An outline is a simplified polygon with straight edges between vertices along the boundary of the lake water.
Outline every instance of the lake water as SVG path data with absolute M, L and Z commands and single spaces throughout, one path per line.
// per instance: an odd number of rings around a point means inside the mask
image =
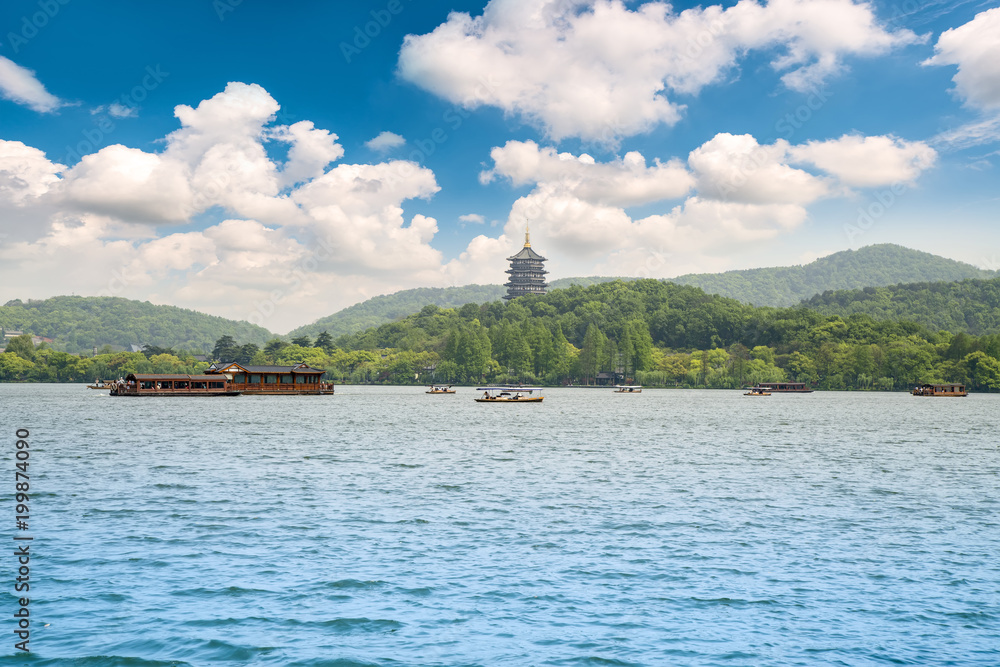
M 478 405 L 470 388 L 440 397 L 412 387 L 340 387 L 334 397 L 112 398 L 79 385 L 0 385 L 6 473 L 1 488 L 9 546 L 14 530 L 14 430 L 31 429 L 31 655 L 14 654 L 14 550 L 2 555 L 4 635 L 0 664 L 63 665 L 472 665 L 999 665 L 1000 654 L 1000 394 L 948 399 L 881 393 L 821 393 L 748 398 L 735 391 L 655 390 L 624 396 L 593 389 L 550 389 L 541 405 Z

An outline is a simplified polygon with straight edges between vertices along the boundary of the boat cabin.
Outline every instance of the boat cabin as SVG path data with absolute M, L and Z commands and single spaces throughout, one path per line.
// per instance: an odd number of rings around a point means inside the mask
M 964 384 L 924 384 L 916 387 L 911 391 L 912 395 L 919 396 L 943 396 L 954 397 L 967 396 L 968 394 Z
M 238 391 L 233 390 L 224 376 L 212 375 L 150 374 L 130 374 L 125 378 L 108 384 L 107 388 L 111 389 L 110 395 L 115 396 L 207 396 L 238 395 Z
M 480 387 L 475 390 L 484 392 L 482 396 L 475 399 L 476 402 L 517 403 L 542 402 L 544 398 L 541 394 L 542 388 L 510 387 Z
M 814 390 L 810 388 L 805 383 L 797 382 L 779 382 L 777 383 L 758 383 L 754 388 L 764 391 L 772 392 L 795 393 L 809 393 Z
M 279 366 L 275 365 L 263 366 L 245 365 L 234 362 L 212 364 L 205 372 L 216 377 L 221 376 L 227 378 L 230 387 L 244 394 L 279 395 L 312 394 L 334 394 L 334 384 L 321 381 L 325 370 L 313 368 L 304 363 L 288 366 Z

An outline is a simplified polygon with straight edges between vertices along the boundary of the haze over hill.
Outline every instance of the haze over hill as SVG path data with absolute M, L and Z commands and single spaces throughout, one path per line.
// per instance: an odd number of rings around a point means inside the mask
M 775 306 L 790 306 L 825 291 L 891 285 L 910 282 L 953 281 L 971 278 L 989 278 L 996 274 L 965 263 L 892 244 L 882 244 L 832 254 L 805 265 L 730 271 L 716 274 L 690 274 L 671 279 L 671 282 L 699 287 L 709 294 L 717 294 L 756 305 Z M 503 285 L 471 285 L 461 287 L 412 289 L 372 298 L 292 331 L 289 336 L 305 335 L 314 336 L 325 330 L 335 337 L 355 332 L 409 315 L 430 304 L 446 307 L 459 307 L 467 303 L 483 303 L 501 298 L 505 292 Z M 572 284 L 587 286 L 616 279 L 603 277 L 568 278 L 552 281 L 550 288 L 566 287 Z

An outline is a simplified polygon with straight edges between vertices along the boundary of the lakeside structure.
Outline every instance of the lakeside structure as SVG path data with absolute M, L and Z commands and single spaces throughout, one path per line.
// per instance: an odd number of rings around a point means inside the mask
M 509 276 L 509 280 L 504 285 L 509 290 L 503 298 L 507 301 L 529 294 L 546 294 L 548 285 L 545 281 L 545 276 L 548 272 L 544 268 L 545 257 L 541 256 L 531 248 L 530 237 L 530 231 L 526 228 L 524 247 L 516 254 L 506 259 L 510 262 L 510 268 L 506 272 Z
M 217 378 L 221 376 L 226 378 L 230 388 L 243 394 L 272 395 L 299 395 L 303 394 L 324 395 L 332 395 L 335 390 L 334 384 L 321 381 L 325 370 L 313 368 L 304 363 L 288 366 L 269 365 L 265 366 L 244 365 L 234 362 L 228 363 L 214 363 L 205 371 L 206 375 Z
M 925 384 L 915 387 L 910 393 L 915 396 L 932 396 L 955 397 L 961 397 L 969 395 L 964 384 L 955 383 L 950 384 Z
M 231 388 L 226 377 L 217 375 L 150 374 L 137 374 L 133 373 L 115 382 L 89 387 L 100 389 L 110 389 L 110 396 L 235 396 L 241 393 Z

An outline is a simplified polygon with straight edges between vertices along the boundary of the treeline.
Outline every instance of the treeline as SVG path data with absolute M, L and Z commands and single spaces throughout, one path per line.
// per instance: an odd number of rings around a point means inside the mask
M 976 390 L 1000 390 L 1000 336 L 934 331 L 911 321 L 878 321 L 863 313 L 849 316 L 826 315 L 804 308 L 761 308 L 704 293 L 701 289 L 653 280 L 638 280 L 556 290 L 541 296 L 522 297 L 510 303 L 467 304 L 455 310 L 431 305 L 404 319 L 335 339 L 325 332 L 313 340 L 301 335 L 290 343 L 273 338 L 262 347 L 227 336 L 217 339 L 212 358 L 254 364 L 292 364 L 302 361 L 327 370 L 327 378 L 339 381 L 398 383 L 450 382 L 455 383 L 504 382 L 576 384 L 630 380 L 653 386 L 735 388 L 767 381 L 801 381 L 822 389 L 903 389 L 922 383 L 961 382 Z M 98 355 L 92 359 L 80 359 L 53 374 L 53 379 L 112 377 L 138 371 L 183 372 L 177 368 L 199 369 L 193 358 L 150 347 L 147 354 Z M 21 350 L 12 342 L 0 360 L 2 378 L 24 380 L 49 378 L 52 355 L 48 350 Z M 35 354 L 34 369 L 17 373 L 15 362 L 4 357 Z
M 647 279 L 564 289 L 541 296 L 523 297 L 511 303 L 468 304 L 456 310 L 429 306 L 406 319 L 335 340 L 336 347 L 341 350 L 431 352 L 439 357 L 433 379 L 443 382 L 541 382 L 547 384 L 586 384 L 605 379 L 632 379 L 647 385 L 734 388 L 765 381 L 794 380 L 825 389 L 901 389 L 925 382 L 961 381 L 978 390 L 1000 389 L 1000 335 L 974 336 L 933 331 L 909 321 L 877 321 L 866 315 L 828 316 L 803 308 L 760 308 L 705 293 L 700 289 Z
M 864 314 L 878 320 L 892 320 L 905 319 L 917 322 L 933 330 L 945 330 L 957 333 L 962 332 L 978 335 L 1000 332 L 1000 278 L 986 280 L 971 279 L 958 282 L 940 282 L 903 284 L 886 287 L 873 287 L 851 290 L 827 291 L 804 302 L 804 306 L 825 314 L 846 317 L 856 314 Z

